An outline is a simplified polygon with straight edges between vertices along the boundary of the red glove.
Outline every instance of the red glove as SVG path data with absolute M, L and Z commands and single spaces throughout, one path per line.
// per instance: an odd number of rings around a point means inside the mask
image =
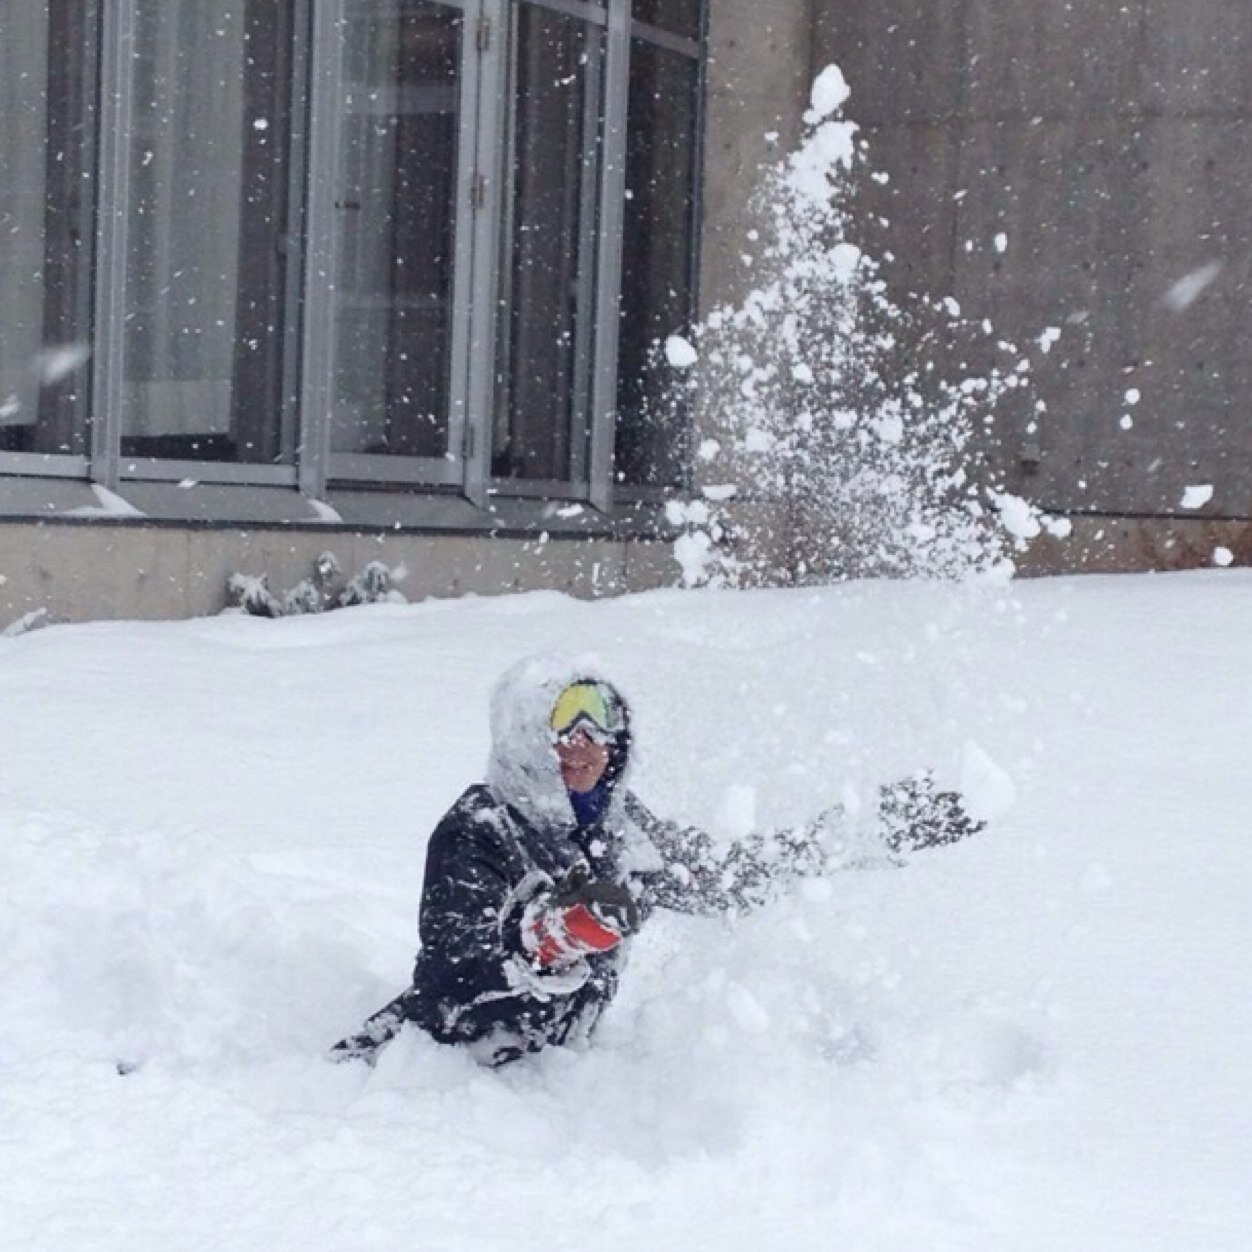
M 638 927 L 638 909 L 628 890 L 615 884 L 592 881 L 585 866 L 575 867 L 557 887 L 528 910 L 522 925 L 522 941 L 527 950 L 542 968 L 559 967 L 589 954 L 611 950 Z

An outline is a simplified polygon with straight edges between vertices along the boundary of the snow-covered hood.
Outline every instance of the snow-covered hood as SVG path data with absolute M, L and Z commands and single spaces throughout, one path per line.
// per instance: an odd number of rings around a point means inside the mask
M 494 688 L 491 701 L 492 746 L 486 781 L 498 799 L 518 810 L 530 822 L 538 827 L 568 826 L 574 818 L 549 730 L 550 713 L 564 688 L 576 681 L 594 680 L 614 688 L 628 713 L 628 706 L 618 687 L 604 676 L 594 662 L 545 656 L 525 658 L 506 671 Z M 624 781 L 629 765 L 629 754 L 614 779 L 608 820 L 621 814 Z

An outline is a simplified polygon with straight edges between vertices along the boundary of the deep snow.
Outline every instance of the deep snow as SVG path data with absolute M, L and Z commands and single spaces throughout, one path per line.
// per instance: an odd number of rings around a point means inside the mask
M 1252 1246 L 1252 797 L 1252 575 L 1229 572 L 1034 582 L 999 590 L 882 583 L 795 592 L 667 592 L 587 605 L 552 594 L 349 610 L 320 618 L 67 626 L 0 641 L 0 1247 L 141 1252 L 370 1249 L 777 1249 L 1246 1249 Z M 839 875 L 737 924 L 663 917 L 639 938 L 623 992 L 592 1047 L 491 1072 L 420 1038 L 402 1037 L 374 1071 L 326 1064 L 321 1052 L 407 980 L 426 833 L 486 761 L 488 688 L 509 662 L 532 650 L 594 651 L 638 708 L 638 790 L 656 810 L 733 833 L 749 820 L 785 824 L 925 763 L 969 784 L 999 816 L 979 839 L 921 856 L 905 869 Z

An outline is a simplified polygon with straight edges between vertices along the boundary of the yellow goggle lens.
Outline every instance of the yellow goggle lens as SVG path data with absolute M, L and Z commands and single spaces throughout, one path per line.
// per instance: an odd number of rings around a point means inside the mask
M 617 701 L 600 684 L 584 682 L 572 684 L 563 691 L 554 705 L 550 719 L 550 728 L 558 736 L 569 732 L 579 723 L 588 723 L 606 735 L 616 735 L 623 727 L 623 719 Z

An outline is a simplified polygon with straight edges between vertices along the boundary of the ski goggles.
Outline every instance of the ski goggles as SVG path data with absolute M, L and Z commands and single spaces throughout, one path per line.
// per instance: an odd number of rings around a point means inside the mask
M 607 744 L 616 738 L 625 728 L 625 715 L 620 700 L 612 690 L 603 684 L 594 682 L 577 682 L 565 688 L 555 703 L 550 718 L 550 728 L 555 742 L 568 742 L 580 733 L 585 733 L 594 743 Z

